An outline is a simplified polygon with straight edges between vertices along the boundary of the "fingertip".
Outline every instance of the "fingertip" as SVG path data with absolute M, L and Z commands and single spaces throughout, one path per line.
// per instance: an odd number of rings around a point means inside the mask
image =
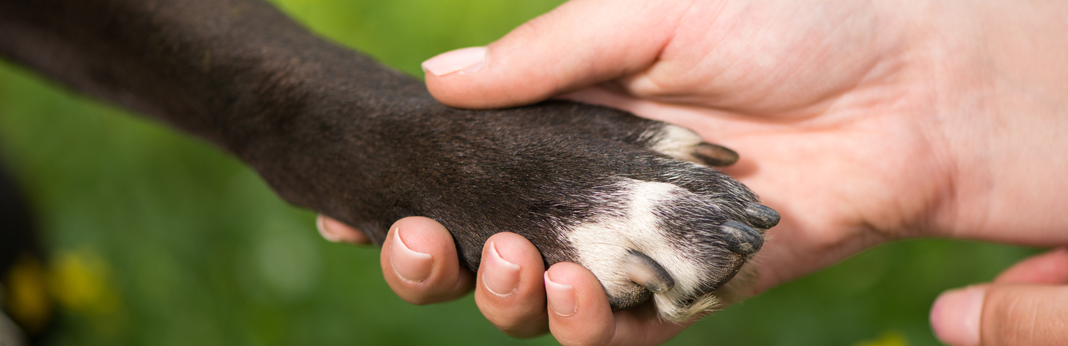
M 505 260 L 510 262 L 519 264 L 525 268 L 530 267 L 536 269 L 539 275 L 544 271 L 544 266 L 541 255 L 537 248 L 526 238 L 515 233 L 507 232 L 500 232 L 487 239 L 487 246 L 484 250 L 484 255 L 488 253 L 490 242 L 494 245 L 493 249 Z
M 491 47 L 477 47 L 486 52 L 482 54 L 484 60 L 456 71 L 448 72 L 452 67 L 435 67 L 440 64 L 434 59 L 465 49 L 448 52 L 431 59 L 424 63 L 425 83 L 430 94 L 440 102 L 453 107 L 469 109 L 487 109 L 511 107 L 534 103 L 548 98 L 555 93 L 555 89 L 545 88 L 544 83 L 523 81 L 528 78 L 545 80 L 546 76 L 534 77 L 530 76 L 529 67 L 521 66 L 510 66 L 501 62 L 502 59 L 492 60 Z M 526 77 L 517 78 L 517 74 L 526 75 Z M 432 69 L 443 73 L 435 74 Z
M 544 273 L 544 281 L 549 308 L 557 317 L 569 317 L 574 315 L 577 311 L 577 299 L 575 290 L 573 285 L 564 284 L 553 280 L 550 275 L 549 270 Z
M 479 271 L 480 278 L 484 288 L 493 294 L 502 297 L 519 292 L 522 284 L 525 292 L 529 290 L 529 285 L 541 290 L 540 275 L 544 270 L 542 258 L 536 247 L 525 238 L 516 234 L 508 232 L 503 232 L 491 236 L 487 241 L 483 250 L 482 265 Z
M 407 247 L 414 251 L 425 253 L 433 253 L 442 249 L 447 248 L 455 250 L 451 234 L 443 225 L 432 219 L 424 217 L 416 216 L 414 217 L 407 217 L 397 221 L 392 226 L 390 232 L 398 232 Z
M 959 346 L 966 346 L 979 345 L 980 337 L 980 324 L 984 301 L 987 291 L 987 286 L 973 286 L 961 289 L 946 291 L 936 299 L 930 313 L 930 322 L 935 335 L 944 343 Z
M 489 237 L 483 250 L 482 261 L 479 269 L 475 295 L 476 303 L 485 317 L 499 329 L 511 336 L 523 338 L 544 334 L 548 329 L 543 278 L 544 267 L 542 258 L 536 247 L 525 238 L 514 233 L 502 232 Z
M 575 309 L 569 309 L 565 300 L 569 297 L 560 294 L 563 299 L 558 301 L 561 305 L 559 311 L 561 317 L 570 312 L 576 313 L 581 310 L 591 315 L 606 312 L 611 315 L 611 309 L 607 301 L 607 297 L 602 286 L 594 274 L 584 267 L 578 264 L 567 262 L 561 262 L 553 265 L 545 272 L 544 277 L 546 281 L 546 289 L 555 289 L 562 293 L 572 289 L 574 296 Z
M 687 6 L 670 2 L 659 3 L 650 8 L 600 0 L 567 2 L 552 11 L 525 23 L 498 40 L 486 46 L 484 51 L 471 49 L 448 52 L 431 59 L 423 67 L 427 70 L 426 83 L 429 91 L 436 99 L 450 106 L 462 108 L 500 108 L 534 103 L 562 93 L 620 77 L 632 72 L 644 70 L 657 59 L 663 46 L 674 34 L 673 24 L 686 12 Z M 611 13 L 605 13 L 605 8 L 612 8 Z M 655 16 L 648 15 L 652 11 L 657 12 Z
M 486 243 L 486 252 L 483 256 L 480 268 L 484 268 L 479 278 L 483 283 L 485 289 L 490 293 L 502 298 L 512 295 L 517 291 L 520 278 L 520 266 L 502 258 L 494 243 L 491 241 Z
M 477 72 L 483 67 L 486 60 L 487 51 L 487 47 L 469 47 L 454 50 L 443 53 L 424 61 L 421 66 L 425 73 L 430 74 L 427 76 L 439 77 L 455 73 L 468 74 Z
M 564 262 L 555 264 L 544 274 L 549 307 L 550 330 L 555 338 L 563 345 L 593 345 L 616 344 L 651 345 L 660 344 L 669 340 L 687 327 L 690 323 L 676 324 L 662 320 L 657 316 L 655 304 L 650 302 L 631 309 L 613 312 L 603 287 L 591 271 L 577 264 Z M 573 305 L 569 300 L 573 298 Z
M 406 245 L 402 237 L 400 228 L 396 228 L 392 233 L 391 253 L 389 259 L 394 272 L 400 279 L 410 283 L 418 283 L 424 281 L 430 276 L 433 265 L 433 257 L 431 254 L 413 250 Z M 418 241 L 417 244 L 423 244 Z
M 612 340 L 615 332 L 615 320 L 602 286 L 591 272 L 578 264 L 563 262 L 552 265 L 544 276 L 549 311 L 549 328 L 555 338 L 563 344 L 605 344 Z
M 332 218 L 319 214 L 316 219 L 316 227 L 320 235 L 328 241 L 336 243 L 359 244 L 370 244 L 370 239 L 364 233 L 354 228 Z
M 380 259 L 384 278 L 396 294 L 406 301 L 415 304 L 426 304 L 450 300 L 461 296 L 472 288 L 471 274 L 464 268 L 460 268 L 456 250 L 451 234 L 439 223 L 431 219 L 423 217 L 410 217 L 397 221 L 390 230 L 384 243 Z

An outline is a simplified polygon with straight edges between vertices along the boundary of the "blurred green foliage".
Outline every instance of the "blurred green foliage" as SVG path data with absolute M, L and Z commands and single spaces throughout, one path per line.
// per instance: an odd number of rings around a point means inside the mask
M 82 282 L 56 288 L 81 294 L 72 299 L 103 300 L 95 309 L 67 303 L 62 310 L 63 322 L 51 343 L 57 345 L 515 345 L 556 344 L 550 337 L 516 341 L 502 334 L 482 318 L 470 297 L 452 303 L 415 307 L 395 297 L 381 279 L 377 248 L 331 245 L 317 238 L 311 212 L 286 206 L 251 170 L 201 141 L 180 135 L 154 122 L 67 91 L 9 63 L 0 63 L 0 158 L 17 174 L 32 199 L 54 263 L 75 263 L 55 270 L 69 278 L 53 282 Z M 985 244 L 927 240 L 917 240 L 881 246 L 827 270 L 783 286 L 699 322 L 671 342 L 676 345 L 936 345 L 926 321 L 929 305 L 941 290 L 986 280 L 1034 250 Z M 365 0 L 275 0 L 276 4 L 313 30 L 344 45 L 360 49 L 401 70 L 418 76 L 419 62 L 446 50 L 488 43 L 523 22 L 558 5 L 559 0 L 403 0 L 386 2 Z M 104 287 L 108 294 L 77 291 L 81 287 Z

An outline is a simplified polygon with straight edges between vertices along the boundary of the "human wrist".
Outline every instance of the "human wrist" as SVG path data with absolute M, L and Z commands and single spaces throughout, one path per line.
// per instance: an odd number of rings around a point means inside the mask
M 955 75 L 956 82 L 948 85 L 955 95 L 943 98 L 948 110 L 938 115 L 947 121 L 941 121 L 954 167 L 952 206 L 948 223 L 943 225 L 950 235 L 977 239 L 1037 246 L 1053 246 L 1068 243 L 1068 237 L 1057 231 L 1068 227 L 1068 214 L 1058 212 L 1067 201 L 1068 180 L 1062 179 L 1063 171 L 1068 170 L 1068 160 L 1058 149 L 1068 147 L 1068 138 L 1058 135 L 1068 128 L 1068 91 L 1062 85 L 1068 77 L 1068 41 L 1061 35 L 1068 27 L 1057 14 L 1068 12 L 1068 5 L 1058 4 L 993 4 L 974 8 L 975 23 L 958 30 L 958 34 L 966 35 L 960 42 L 978 42 L 957 51 L 958 59 L 970 59 L 948 74 Z

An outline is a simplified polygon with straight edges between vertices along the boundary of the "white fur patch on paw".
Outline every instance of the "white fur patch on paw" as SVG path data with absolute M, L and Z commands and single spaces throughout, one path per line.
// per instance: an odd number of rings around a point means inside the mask
M 664 211 L 701 205 L 699 212 L 715 211 L 719 208 L 707 196 L 701 196 L 673 184 L 625 179 L 618 183 L 619 190 L 596 197 L 602 200 L 607 207 L 591 221 L 572 226 L 564 233 L 576 251 L 578 260 L 598 277 L 610 297 L 633 297 L 648 293 L 632 279 L 626 268 L 634 264 L 628 263 L 628 254 L 635 251 L 647 256 L 661 266 L 674 281 L 671 289 L 652 295 L 661 318 L 677 322 L 686 321 L 722 306 L 721 300 L 712 294 L 704 294 L 708 289 L 708 279 L 713 273 L 707 261 L 709 254 L 695 253 L 701 249 L 693 246 L 680 236 L 679 232 L 665 229 Z M 673 220 L 679 223 L 687 220 Z

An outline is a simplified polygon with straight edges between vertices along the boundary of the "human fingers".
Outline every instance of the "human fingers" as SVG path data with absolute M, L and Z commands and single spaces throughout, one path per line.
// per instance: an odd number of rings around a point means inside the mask
M 1000 275 L 993 284 L 981 285 L 945 292 L 937 299 L 931 313 L 932 328 L 942 341 L 952 345 L 1006 345 L 1015 344 L 1038 345 L 1068 345 L 1068 270 L 1068 252 L 1061 249 L 1028 259 L 1014 266 Z
M 549 328 L 554 337 L 563 345 L 656 345 L 666 341 L 686 328 L 689 324 L 675 324 L 660 320 L 650 304 L 623 311 L 613 312 L 601 285 L 590 271 L 577 264 L 565 262 L 553 264 L 545 274 L 545 289 L 548 301 L 549 321 Z
M 513 337 L 532 337 L 546 333 L 548 329 L 545 295 L 545 287 L 543 283 L 544 263 L 539 252 L 530 241 L 516 234 L 504 232 L 491 236 L 484 247 L 475 290 L 475 301 L 483 315 L 500 330 Z
M 451 300 L 460 297 L 472 289 L 474 282 L 473 274 L 465 268 L 460 267 L 457 253 L 452 236 L 440 223 L 426 217 L 409 217 L 397 221 L 391 228 L 383 244 L 380 258 L 383 275 L 386 281 L 396 294 L 406 301 L 415 304 L 427 304 Z
M 332 218 L 319 214 L 316 219 L 316 226 L 321 236 L 328 241 L 336 243 L 359 244 L 370 244 L 370 239 L 364 233 L 354 228 Z
M 686 2 L 669 2 L 634 0 L 574 0 L 528 22 L 488 46 L 467 48 L 444 53 L 423 63 L 428 88 L 435 98 L 451 106 L 467 108 L 493 108 L 521 105 L 543 100 L 557 94 L 618 77 L 644 69 L 655 61 L 663 44 L 671 38 L 673 26 L 687 10 Z

